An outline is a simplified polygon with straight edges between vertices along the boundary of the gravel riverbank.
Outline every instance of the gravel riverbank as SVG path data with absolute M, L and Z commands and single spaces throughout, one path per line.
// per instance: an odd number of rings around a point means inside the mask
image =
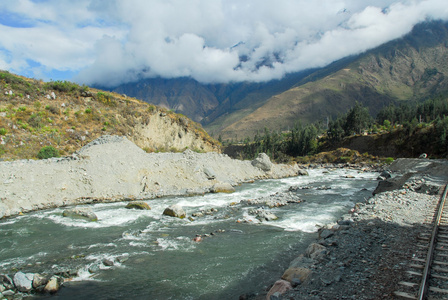
M 407 272 L 413 255 L 418 255 L 417 238 L 422 231 L 428 232 L 428 225 L 432 220 L 436 203 L 440 197 L 440 193 L 448 179 L 448 161 L 439 161 L 408 159 L 399 159 L 390 166 L 394 178 L 380 182 L 372 197 L 364 202 L 358 204 L 336 224 L 331 224 L 320 230 L 315 242 L 308 247 L 307 251 L 294 260 L 284 274 L 279 274 L 279 280 L 267 287 L 266 291 L 249 295 L 242 295 L 240 299 L 395 299 L 394 291 L 401 290 L 397 282 L 409 280 Z
M 71 157 L 47 159 L 39 161 L 27 160 L 0 162 L 0 218 L 36 210 L 84 203 L 107 202 L 137 199 L 150 199 L 170 195 L 200 194 L 217 191 L 222 187 L 234 186 L 244 182 L 260 179 L 296 176 L 299 171 L 298 165 L 281 165 L 271 164 L 268 158 L 262 156 L 254 162 L 232 159 L 226 155 L 215 153 L 198 153 L 188 150 L 182 153 L 146 153 L 125 137 L 115 136 L 104 136 L 86 145 Z

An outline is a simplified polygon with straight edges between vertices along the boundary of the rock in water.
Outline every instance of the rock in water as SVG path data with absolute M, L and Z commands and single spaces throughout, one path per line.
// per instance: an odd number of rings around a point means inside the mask
M 51 293 L 55 293 L 59 290 L 60 286 L 60 282 L 58 277 L 56 276 L 52 276 L 46 285 L 44 289 L 45 292 Z
M 272 163 L 269 158 L 265 153 L 259 153 L 257 158 L 256 158 L 250 163 L 255 167 L 257 167 L 263 170 L 264 171 L 270 171 L 272 167 Z
M 33 278 L 33 287 L 36 288 L 40 286 L 46 285 L 48 282 L 48 278 L 40 274 L 36 273 Z
M 217 183 L 212 187 L 211 192 L 214 193 L 231 193 L 235 192 L 235 188 L 229 183 L 225 182 L 220 182 L 222 183 Z
M 71 209 L 64 210 L 63 215 L 65 217 L 75 218 L 83 219 L 87 221 L 98 221 L 98 219 L 96 215 L 89 209 L 86 208 L 82 209 L 75 208 L 71 208 Z
M 17 272 L 14 276 L 13 280 L 14 282 L 14 284 L 19 291 L 24 292 L 28 292 L 32 289 L 32 285 L 34 274 L 30 273 Z
M 174 204 L 176 205 L 172 205 L 164 210 L 163 215 L 171 216 L 172 217 L 176 217 L 182 219 L 186 217 L 186 213 L 181 206 Z
M 142 201 L 132 201 L 127 204 L 125 208 L 130 209 L 148 210 L 151 210 L 151 208 L 146 202 Z

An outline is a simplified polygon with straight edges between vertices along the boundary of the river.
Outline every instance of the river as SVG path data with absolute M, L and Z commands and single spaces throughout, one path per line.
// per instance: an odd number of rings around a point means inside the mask
M 66 283 L 56 295 L 33 296 L 36 299 L 238 299 L 239 295 L 261 290 L 279 278 L 292 260 L 305 250 L 316 237 L 317 227 L 333 222 L 359 202 L 369 197 L 376 186 L 377 173 L 359 173 L 354 170 L 339 169 L 328 172 L 324 169 L 309 170 L 310 175 L 276 180 L 264 180 L 238 186 L 234 194 L 211 194 L 189 197 L 168 197 L 146 201 L 153 209 L 146 211 L 124 209 L 125 202 L 88 205 L 99 218 L 99 222 L 89 222 L 62 217 L 63 208 L 40 211 L 0 221 L 0 274 L 12 274 L 18 270 L 25 272 L 46 272 L 71 271 L 77 274 L 72 281 Z M 288 190 L 292 186 L 300 188 L 295 191 L 304 202 L 266 210 L 278 216 L 279 220 L 261 222 L 248 213 L 252 207 L 233 203 L 243 200 L 254 199 Z M 215 209 L 210 215 L 197 218 L 193 221 L 163 216 L 162 212 L 166 207 L 177 203 L 185 209 L 188 216 L 201 210 Z M 197 235 L 209 234 L 200 242 L 194 242 L 193 238 Z M 114 262 L 113 266 L 104 265 L 105 258 Z M 355 178 L 345 178 L 350 174 Z

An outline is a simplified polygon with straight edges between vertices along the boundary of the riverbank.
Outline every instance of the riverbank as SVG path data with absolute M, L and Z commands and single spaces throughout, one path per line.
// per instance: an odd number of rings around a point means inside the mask
M 390 170 L 394 176 L 387 180 L 380 181 L 373 197 L 355 205 L 353 209 L 335 224 L 331 224 L 321 229 L 315 242 L 310 245 L 306 251 L 298 256 L 284 273 L 279 275 L 279 280 L 271 285 L 263 292 L 250 295 L 242 295 L 241 299 L 395 299 L 394 292 L 401 289 L 398 284 L 401 281 L 409 281 L 408 271 L 411 258 L 419 252 L 416 241 L 419 235 L 432 220 L 436 202 L 444 185 L 448 179 L 448 161 L 439 161 L 412 159 L 399 159 L 390 166 Z
M 244 182 L 260 179 L 289 177 L 298 175 L 299 169 L 298 165 L 274 165 L 265 157 L 259 157 L 258 163 L 233 159 L 225 155 L 212 152 L 208 153 L 197 153 L 187 150 L 182 153 L 146 153 L 125 137 L 115 136 L 103 136 L 86 145 L 72 156 L 61 158 L 55 158 L 37 161 L 33 160 L 23 160 L 0 163 L 0 218 L 11 216 L 37 210 L 79 204 L 156 198 L 171 195 L 185 195 L 202 194 L 215 191 L 217 186 L 234 186 Z

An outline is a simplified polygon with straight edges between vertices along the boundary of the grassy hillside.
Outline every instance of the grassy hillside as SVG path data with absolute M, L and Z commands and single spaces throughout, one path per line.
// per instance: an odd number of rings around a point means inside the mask
M 191 132 L 204 143 L 216 147 L 218 143 L 205 132 L 200 125 L 189 120 L 183 116 L 126 96 L 81 86 L 68 82 L 51 82 L 47 83 L 14 75 L 1 70 L 0 80 L 0 159 L 12 159 L 35 158 L 42 147 L 47 146 L 52 146 L 58 150 L 61 155 L 69 155 L 97 137 L 106 134 L 124 135 L 132 140 L 135 126 L 149 124 L 153 116 L 163 117 L 168 126 L 175 124 L 182 127 L 184 132 Z M 156 141 L 145 149 L 149 151 L 184 150 L 182 149 L 164 149 L 163 145 L 158 145 Z

